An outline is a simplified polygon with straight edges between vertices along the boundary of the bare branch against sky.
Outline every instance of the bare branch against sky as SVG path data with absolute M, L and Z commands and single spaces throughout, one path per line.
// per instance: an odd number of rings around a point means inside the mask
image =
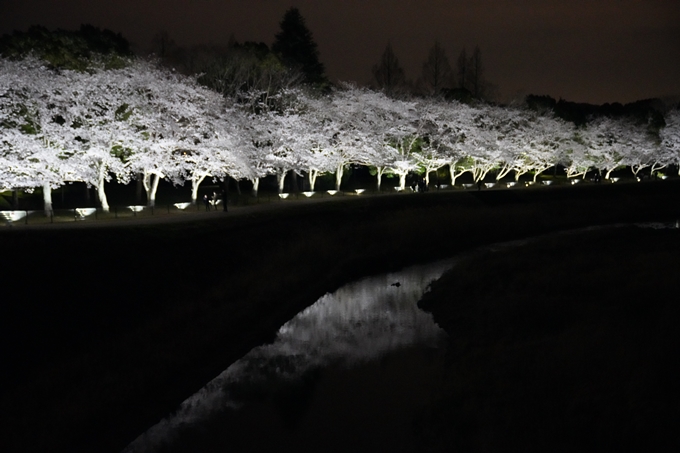
M 429 50 L 437 39 L 454 57 L 465 47 L 470 51 L 478 45 L 483 53 L 487 79 L 497 85 L 504 99 L 530 93 L 545 94 L 581 102 L 627 102 L 644 98 L 680 94 L 680 0 L 327 0 L 322 2 L 311 0 L 112 0 L 108 2 L 94 2 L 86 0 L 0 0 L 0 34 L 26 29 L 31 25 L 43 25 L 49 28 L 76 29 L 82 22 L 120 32 L 139 48 L 148 47 L 157 31 L 166 30 L 178 44 L 226 43 L 233 32 L 238 41 L 261 41 L 271 45 L 283 14 L 291 5 L 299 8 L 318 45 L 321 59 L 331 80 L 351 80 L 366 84 L 372 79 L 371 70 L 389 40 L 399 57 L 408 78 L 417 79 Z

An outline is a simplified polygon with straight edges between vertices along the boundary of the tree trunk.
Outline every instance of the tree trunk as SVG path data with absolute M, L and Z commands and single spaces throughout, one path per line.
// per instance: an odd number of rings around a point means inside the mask
M 472 169 L 467 169 L 457 173 L 454 166 L 453 165 L 449 165 L 451 180 L 451 186 L 454 187 L 455 185 L 456 179 L 464 174 L 464 173 L 469 172 L 474 175 L 472 171 Z
M 142 185 L 144 189 L 146 195 L 147 203 L 151 202 L 150 201 L 151 181 L 151 174 L 145 171 L 142 176 Z
M 191 201 L 192 205 L 196 205 L 197 201 L 198 194 L 198 190 L 201 183 L 205 178 L 208 175 L 202 175 L 204 176 L 200 176 L 197 178 L 191 178 L 192 184 Z
M 279 170 L 277 173 L 278 192 L 279 194 L 283 193 L 285 178 L 287 171 Z
M 310 191 L 314 192 L 315 188 L 315 184 L 318 174 L 318 170 L 312 169 L 310 169 L 308 173 L 308 179 L 310 187 Z
M 255 178 L 251 180 L 253 184 L 252 192 L 252 196 L 257 198 L 258 194 L 260 178 Z
M 105 179 L 107 171 L 105 165 L 101 164 L 99 171 L 99 174 L 97 191 L 99 199 L 103 212 L 109 212 L 110 209 L 105 191 Z
M 18 209 L 19 205 L 18 190 L 14 189 L 12 192 L 12 205 L 14 209 Z
M 478 168 L 473 168 L 472 170 L 473 182 L 476 183 L 477 183 L 483 179 L 481 176 L 481 170 Z
M 49 184 L 45 184 L 44 186 L 43 184 L 43 192 L 44 208 L 45 216 L 50 216 L 52 212 L 52 192 L 51 188 Z
M 501 179 L 507 175 L 513 170 L 512 167 L 504 166 L 497 172 L 496 177 L 496 181 L 500 182 Z
M 344 171 L 344 164 L 341 164 L 337 167 L 336 172 L 336 181 L 335 190 L 340 191 L 341 183 Z
M 407 174 L 405 173 L 401 173 L 403 174 L 399 174 L 399 184 L 400 190 L 404 190 L 405 189 L 406 179 Z
M 385 167 L 376 167 L 377 172 L 376 177 L 377 175 L 377 191 L 380 192 L 381 188 L 382 177 L 385 169 L 383 168 Z
M 653 163 L 650 170 L 650 176 L 656 172 L 666 167 L 666 164 L 663 164 Z
M 153 177 L 153 181 L 150 192 L 148 196 L 148 199 L 147 204 L 150 208 L 155 206 L 155 202 L 157 190 L 159 184 L 160 176 L 159 174 L 154 174 Z

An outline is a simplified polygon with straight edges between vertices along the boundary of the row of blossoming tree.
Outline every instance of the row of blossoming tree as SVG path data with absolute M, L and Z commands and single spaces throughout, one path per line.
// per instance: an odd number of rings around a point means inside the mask
M 48 69 L 35 57 L 17 61 L 0 59 L 0 191 L 43 189 L 45 210 L 51 210 L 51 191 L 74 180 L 96 187 L 102 209 L 109 210 L 104 185 L 114 177 L 123 184 L 135 177 L 142 177 L 149 204 L 153 205 L 159 181 L 164 178 L 175 184 L 191 183 L 194 204 L 200 183 L 206 179 L 249 179 L 257 193 L 260 178 L 276 174 L 280 191 L 289 172 L 307 176 L 312 192 L 319 174 L 334 173 L 339 191 L 344 169 L 352 163 L 374 168 L 378 190 L 385 174 L 397 175 L 402 189 L 410 172 L 423 174 L 427 184 L 431 172 L 448 165 L 452 185 L 467 171 L 477 183 L 494 174 L 495 179 L 531 174 L 534 178 L 551 167 L 562 165 L 568 177 L 584 177 L 588 171 L 597 170 L 607 179 L 613 170 L 628 166 L 636 176 L 644 167 L 653 170 L 680 163 L 680 111 L 669 111 L 664 128 L 656 129 L 636 119 L 597 117 L 579 128 L 546 112 L 480 104 L 472 106 L 435 99 L 397 100 L 378 92 L 347 85 L 327 95 L 315 95 L 300 89 L 283 90 L 270 98 L 263 93 L 246 93 L 242 99 L 226 99 L 195 81 L 139 59 L 120 69 L 77 71 Z

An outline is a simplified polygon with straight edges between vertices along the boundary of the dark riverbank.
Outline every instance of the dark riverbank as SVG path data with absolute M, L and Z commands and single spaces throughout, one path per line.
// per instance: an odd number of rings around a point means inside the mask
M 8 451 L 52 452 L 118 451 L 252 347 L 272 339 L 279 326 L 323 294 L 362 276 L 447 257 L 479 245 L 590 225 L 643 220 L 671 220 L 679 217 L 680 181 L 661 181 L 641 184 L 537 188 L 522 191 L 452 192 L 349 199 L 311 205 L 301 203 L 282 209 L 237 216 L 224 215 L 185 223 L 101 227 L 94 229 L 3 229 L 0 234 L 5 260 L 2 330 L 3 389 L 1 398 L 2 428 Z
M 678 300 L 680 265 L 680 230 L 644 228 L 629 226 L 545 237 L 517 247 L 475 254 L 464 259 L 435 283 L 418 305 L 433 313 L 436 322 L 448 332 L 450 344 L 446 369 L 447 379 L 439 400 L 424 412 L 422 423 L 423 444 L 433 451 L 676 451 L 680 446 L 678 423 L 680 419 L 680 390 L 676 382 L 680 372 L 680 331 L 677 327 L 680 311 Z

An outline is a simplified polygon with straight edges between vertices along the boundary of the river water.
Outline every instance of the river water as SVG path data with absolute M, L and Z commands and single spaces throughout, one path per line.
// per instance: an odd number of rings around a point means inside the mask
M 412 267 L 400 272 L 371 277 L 344 286 L 320 299 L 281 327 L 274 342 L 253 349 L 182 404 L 177 411 L 140 436 L 124 452 L 263 451 L 283 445 L 294 451 L 346 451 L 351 448 L 390 447 L 393 451 L 411 450 L 414 442 L 412 424 L 419 409 L 428 403 L 430 394 L 442 377 L 438 363 L 443 358 L 446 333 L 435 324 L 431 315 L 419 309 L 416 304 L 431 283 L 453 265 L 453 260 Z
M 446 333 L 435 324 L 431 315 L 419 309 L 417 303 L 433 282 L 458 261 L 451 259 L 364 279 L 344 286 L 320 299 L 281 327 L 274 343 L 256 347 L 179 406 L 178 410 L 141 435 L 125 449 L 123 453 L 168 452 L 269 451 L 280 448 L 293 451 L 418 451 L 418 417 L 431 401 L 436 401 L 445 376 L 443 363 L 446 350 Z M 490 252 L 524 244 L 530 239 L 487 246 L 474 252 Z M 679 223 L 637 224 L 645 228 L 679 228 Z M 620 227 L 624 224 L 561 232 L 552 234 L 576 234 L 594 229 Z

